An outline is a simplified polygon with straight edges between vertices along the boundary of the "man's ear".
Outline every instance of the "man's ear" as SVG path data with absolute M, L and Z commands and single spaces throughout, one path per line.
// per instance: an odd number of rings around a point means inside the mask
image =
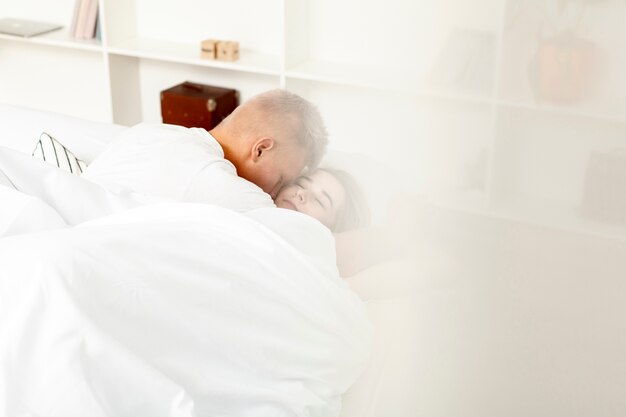
M 255 141 L 251 150 L 251 158 L 253 162 L 257 162 L 262 156 L 266 151 L 268 151 L 274 147 L 274 139 L 268 137 L 264 137 L 260 139 L 259 138 L 256 142 Z

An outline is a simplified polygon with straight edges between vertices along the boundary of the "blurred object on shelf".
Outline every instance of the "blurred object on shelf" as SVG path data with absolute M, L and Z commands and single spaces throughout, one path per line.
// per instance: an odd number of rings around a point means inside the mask
M 613 223 L 626 224 L 626 148 L 619 148 L 606 152 L 593 152 L 589 160 L 586 172 L 582 203 L 583 214 L 596 220 Z
M 74 38 L 81 39 L 100 39 L 99 4 L 98 0 L 76 0 L 73 13 L 70 32 Z
M 63 26 L 55 23 L 43 22 L 23 19 L 9 18 L 0 18 L 0 34 L 4 34 L 27 38 L 44 34 L 53 31 L 61 29 Z
M 201 59 L 227 61 L 235 61 L 239 59 L 239 42 L 214 39 L 208 39 L 201 41 Z
M 470 29 L 456 28 L 449 35 L 432 70 L 431 80 L 436 86 L 447 87 L 464 91 L 477 91 L 489 93 L 493 84 L 493 71 L 495 55 L 495 33 Z
M 544 17 L 539 27 L 535 52 L 531 57 L 528 66 L 528 74 L 531 87 L 537 101 L 553 104 L 572 104 L 582 102 L 590 99 L 593 91 L 597 90 L 599 77 L 601 71 L 602 51 L 598 43 L 593 39 L 589 29 L 584 23 L 584 19 L 588 11 L 588 6 L 603 2 L 605 0 L 559 0 L 556 5 L 557 9 L 555 14 L 550 15 L 547 10 L 542 8 Z
M 217 59 L 225 61 L 235 61 L 239 59 L 239 43 L 235 41 L 219 41 L 217 44 Z
M 613 96 L 621 82 L 616 74 L 613 79 L 610 74 L 618 71 L 623 54 L 623 42 L 619 40 L 620 34 L 613 25 L 606 22 L 608 14 L 620 15 L 620 8 L 608 8 L 615 1 L 603 0 L 555 0 L 544 2 L 533 0 L 511 0 L 508 4 L 503 33 L 502 70 L 500 74 L 499 95 L 509 100 L 546 105 L 579 107 L 601 112 L 612 112 L 612 103 L 620 100 Z
M 208 39 L 201 41 L 201 59 L 216 60 L 216 53 L 218 40 L 212 39 Z
M 536 100 L 553 104 L 569 104 L 579 102 L 588 98 L 594 84 L 594 76 L 597 72 L 599 55 L 597 46 L 590 40 L 581 38 L 570 32 L 566 32 L 552 37 L 543 37 L 539 39 L 536 53 L 529 62 L 529 78 Z
M 473 157 L 473 158 L 466 161 L 464 167 L 464 174 L 463 179 L 464 185 L 464 189 L 469 190 L 477 190 L 484 191 L 486 187 L 486 180 L 488 161 L 489 157 L 487 148 L 483 146 L 478 149 L 478 154 Z

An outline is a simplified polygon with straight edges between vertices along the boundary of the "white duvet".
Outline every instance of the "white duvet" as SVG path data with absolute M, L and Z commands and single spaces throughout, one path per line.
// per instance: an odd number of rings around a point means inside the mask
M 209 205 L 174 203 L 145 205 L 68 228 L 50 213 L 50 206 L 6 187 L 2 202 L 6 223 L 14 228 L 25 207 L 49 212 L 51 230 L 22 230 L 22 234 L 0 237 L 0 416 L 112 416 L 338 416 L 341 396 L 362 371 L 369 351 L 370 330 L 363 304 L 339 277 L 335 265 L 333 236 L 320 223 L 299 213 L 275 208 L 261 209 L 244 214 Z M 7 221 L 7 213 L 13 213 L 15 221 Z

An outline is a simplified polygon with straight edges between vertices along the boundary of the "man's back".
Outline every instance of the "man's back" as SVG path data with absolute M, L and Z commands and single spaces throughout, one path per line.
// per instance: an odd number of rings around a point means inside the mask
M 178 126 L 143 123 L 130 128 L 119 136 L 84 172 L 83 177 L 114 191 L 128 189 L 152 197 L 168 200 L 215 204 L 238 211 L 245 211 L 261 207 L 272 207 L 273 203 L 270 197 L 255 185 L 237 176 L 236 168 L 226 159 L 219 143 L 206 130 L 194 128 L 190 129 Z

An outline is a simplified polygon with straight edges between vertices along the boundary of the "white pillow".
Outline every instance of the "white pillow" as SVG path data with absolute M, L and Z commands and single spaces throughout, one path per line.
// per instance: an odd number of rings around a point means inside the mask
M 0 104 L 0 146 L 16 150 L 28 154 L 32 152 L 35 143 L 41 132 L 45 131 L 57 138 L 79 158 L 89 163 L 98 155 L 111 140 L 126 129 L 126 127 L 110 123 L 87 120 L 58 113 L 5 104 Z
M 52 164 L 52 165 L 79 176 L 87 166 L 85 162 L 79 159 L 68 149 L 61 143 L 46 132 L 42 132 L 37 143 L 35 148 L 32 153 L 32 156 Z

